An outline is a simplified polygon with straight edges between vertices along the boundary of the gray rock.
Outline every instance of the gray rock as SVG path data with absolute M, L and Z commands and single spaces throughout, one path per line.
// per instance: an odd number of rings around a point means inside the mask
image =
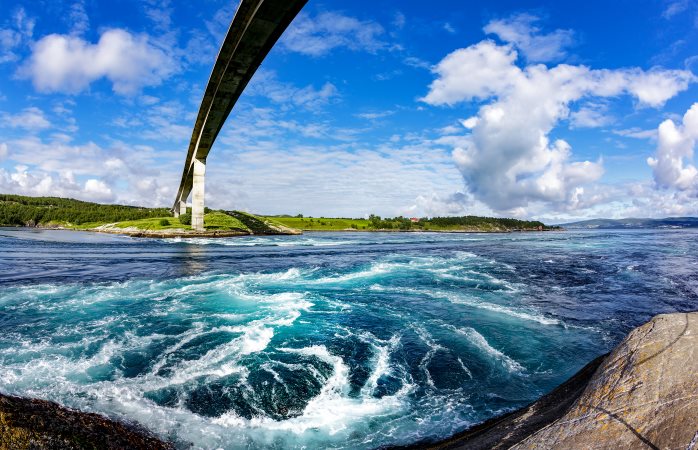
M 580 397 L 565 415 L 512 447 L 516 449 L 638 449 L 645 448 L 698 450 L 698 312 L 657 315 L 648 323 L 632 331 L 628 336 L 610 355 L 599 368 Z

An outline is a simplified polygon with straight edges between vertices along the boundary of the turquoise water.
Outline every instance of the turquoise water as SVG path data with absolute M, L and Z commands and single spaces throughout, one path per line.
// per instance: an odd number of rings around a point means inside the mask
M 50 399 L 65 405 L 140 424 L 183 448 L 371 448 L 444 438 L 467 427 L 530 402 L 555 387 L 596 356 L 609 350 L 632 328 L 659 312 L 698 310 L 698 234 L 693 231 L 599 231 L 510 234 L 314 233 L 301 236 L 232 238 L 217 240 L 144 240 L 75 232 L 0 229 L 0 392 Z

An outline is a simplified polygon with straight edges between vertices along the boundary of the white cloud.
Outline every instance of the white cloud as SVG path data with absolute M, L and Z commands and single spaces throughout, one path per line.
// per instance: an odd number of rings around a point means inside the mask
M 8 147 L 6 143 L 0 143 L 0 161 L 4 160 L 9 154 L 9 152 Z
M 404 14 L 400 12 L 397 12 L 394 17 L 392 24 L 395 28 L 400 29 L 404 28 L 404 27 L 406 23 L 406 18 Z
M 608 108 L 606 104 L 600 103 L 592 103 L 590 102 L 570 114 L 570 123 L 573 128 L 593 128 L 602 127 L 613 123 L 613 118 L 608 115 Z
M 443 24 L 443 29 L 449 33 L 451 34 L 455 34 L 456 33 L 456 29 L 448 22 L 447 22 Z
M 461 122 L 462 126 L 468 129 L 472 129 L 476 127 L 479 121 L 478 116 L 474 116 L 467 119 L 462 120 Z
M 32 38 L 35 21 L 27 16 L 25 10 L 19 7 L 12 16 L 10 23 L 4 28 L 0 28 L 0 63 L 11 62 L 15 61 L 19 59 L 18 49 Z
M 583 99 L 611 97 L 626 93 L 637 98 L 639 106 L 659 106 L 683 89 L 693 80 L 693 75 L 686 71 L 654 69 L 646 72 L 639 69 L 595 70 L 586 67 L 563 64 L 549 68 L 543 65 L 530 65 L 520 68 L 516 65 L 517 53 L 510 45 L 497 45 L 489 40 L 454 51 L 432 69 L 437 75 L 423 101 L 433 105 L 454 105 L 462 101 L 491 100 L 479 109 L 477 120 L 471 118 L 464 125 L 472 128 L 472 133 L 456 146 L 453 155 L 469 190 L 476 199 L 499 211 L 513 212 L 530 204 L 540 202 L 552 205 L 559 210 L 579 208 L 587 204 L 588 190 L 585 186 L 600 179 L 604 171 L 602 161 L 575 161 L 569 144 L 561 139 L 551 142 L 548 136 L 560 120 L 570 117 L 570 104 Z M 597 125 L 607 119 L 578 110 L 571 120 L 578 125 Z
M 0 127 L 4 126 L 14 128 L 20 128 L 31 131 L 37 131 L 45 129 L 51 126 L 51 124 L 45 116 L 41 109 L 34 107 L 29 107 L 24 109 L 20 113 L 13 115 L 5 113 L 0 113 Z
M 548 34 L 541 34 L 541 29 L 535 25 L 540 19 L 530 14 L 518 14 L 505 19 L 493 20 L 484 27 L 484 31 L 488 34 L 495 34 L 503 41 L 511 44 L 520 50 L 527 60 L 531 62 L 542 62 L 558 60 L 566 55 L 565 49 L 574 43 L 574 33 L 570 30 L 556 30 Z
M 42 92 L 53 92 L 76 93 L 83 91 L 94 81 L 105 78 L 111 81 L 114 92 L 124 95 L 133 95 L 144 87 L 157 85 L 177 70 L 177 65 L 173 57 L 164 50 L 153 44 L 148 36 L 143 34 L 135 35 L 120 29 L 112 29 L 104 32 L 96 45 L 75 36 L 52 34 L 41 39 L 33 47 L 32 54 L 28 61 L 20 70 L 20 74 L 31 79 L 36 89 Z
M 275 72 L 267 70 L 259 70 L 255 74 L 246 91 L 246 95 L 257 95 L 265 97 L 277 104 L 299 107 L 311 110 L 316 110 L 326 105 L 339 96 L 337 88 L 331 82 L 326 82 L 322 87 L 318 89 L 311 85 L 300 88 L 290 83 L 283 82 L 278 79 Z
M 661 107 L 666 101 L 687 88 L 689 83 L 696 80 L 695 76 L 691 72 L 684 70 L 671 70 L 653 69 L 646 72 L 636 68 L 620 72 L 627 84 L 627 91 L 638 98 L 641 104 L 653 107 Z M 608 72 L 618 76 L 617 72 Z
M 312 17 L 308 14 L 304 13 L 299 14 L 282 36 L 281 43 L 286 49 L 311 56 L 322 56 L 337 48 L 347 48 L 354 51 L 366 51 L 372 54 L 388 46 L 380 38 L 384 32 L 383 27 L 373 21 L 364 21 L 335 12 L 325 12 Z
M 404 58 L 403 63 L 407 65 L 408 66 L 421 69 L 430 69 L 432 65 L 428 62 L 417 57 L 411 56 Z
M 405 209 L 404 215 L 408 216 L 431 217 L 461 215 L 471 215 L 480 214 L 480 210 L 473 209 L 472 200 L 465 194 L 461 192 L 457 192 L 452 194 L 444 196 L 434 193 L 420 195 L 416 197 L 414 204 Z
M 432 105 L 452 105 L 465 100 L 483 99 L 504 91 L 512 86 L 515 80 L 520 77 L 521 70 L 514 64 L 517 58 L 517 53 L 509 47 L 501 47 L 490 41 L 483 41 L 475 45 L 455 51 L 448 55 L 434 67 L 433 71 L 440 76 L 432 82 L 429 92 L 422 100 Z
M 655 183 L 661 188 L 672 188 L 681 191 L 691 191 L 698 195 L 698 169 L 692 164 L 694 151 L 698 137 L 698 103 L 694 103 L 683 117 L 682 123 L 678 125 L 669 119 L 661 123 L 658 129 L 658 145 L 655 157 L 648 158 L 647 162 L 653 169 Z
M 655 129 L 645 130 L 638 127 L 634 127 L 626 129 L 614 130 L 613 133 L 620 136 L 633 138 L 640 139 L 656 139 L 657 135 L 657 130 Z
M 94 179 L 88 179 L 85 184 L 83 191 L 84 197 L 98 202 L 102 201 L 106 202 L 110 201 L 114 199 L 114 195 L 110 187 L 104 182 L 100 180 Z
M 154 152 L 150 147 L 115 142 L 107 149 L 90 142 L 80 145 L 71 145 L 69 140 L 54 137 L 48 140 L 43 140 L 37 137 L 27 137 L 9 141 L 5 144 L 11 151 L 9 157 L 19 165 L 12 173 L 0 168 L 0 191 L 28 195 L 52 195 L 89 200 L 153 206 L 169 205 L 174 195 L 181 172 L 182 150 Z
M 162 31 L 166 31 L 170 29 L 172 24 L 172 15 L 171 0 L 145 0 L 145 15 L 152 21 L 156 28 Z
M 359 113 L 354 115 L 357 117 L 369 120 L 373 120 L 387 117 L 392 115 L 396 112 L 389 110 L 388 111 L 374 112 Z
M 239 4 L 239 1 L 225 1 L 223 7 L 216 11 L 216 12 L 211 19 L 204 22 L 209 33 L 213 36 L 217 43 L 222 43 L 230 25 L 232 19 Z M 216 51 L 217 48 L 219 44 L 216 44 Z
M 71 34 L 79 36 L 84 34 L 88 29 L 89 31 L 90 23 L 89 18 L 86 11 L 84 1 L 76 1 L 71 7 L 68 17 L 71 24 Z
M 662 13 L 662 17 L 668 20 L 681 13 L 687 10 L 689 6 L 689 0 L 675 0 L 670 2 Z

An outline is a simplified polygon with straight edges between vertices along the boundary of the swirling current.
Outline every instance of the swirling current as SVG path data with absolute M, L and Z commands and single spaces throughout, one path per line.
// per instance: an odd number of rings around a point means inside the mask
M 698 305 L 698 233 L 688 230 L 590 231 L 496 234 L 373 233 L 313 233 L 300 236 L 246 237 L 215 240 L 155 240 L 63 231 L 0 229 L 0 392 L 52 400 L 67 406 L 141 424 L 181 448 L 348 448 L 367 449 L 441 439 L 494 416 L 529 403 L 567 379 L 590 360 L 612 348 L 631 329 L 658 313 L 694 310 Z

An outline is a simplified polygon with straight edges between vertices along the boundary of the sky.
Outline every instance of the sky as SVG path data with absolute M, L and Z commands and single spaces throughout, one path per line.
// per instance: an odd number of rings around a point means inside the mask
M 211 208 L 239 209 L 262 214 L 298 214 L 341 217 L 479 215 L 540 219 L 553 223 L 591 218 L 698 216 L 698 171 L 694 154 L 698 135 L 698 0 L 540 1 L 392 0 L 374 1 L 310 0 L 264 61 L 230 115 L 207 160 L 206 203 Z M 175 198 L 195 118 L 215 57 L 237 7 L 237 1 L 113 0 L 0 0 L 0 193 L 68 197 L 98 202 L 171 207 Z

